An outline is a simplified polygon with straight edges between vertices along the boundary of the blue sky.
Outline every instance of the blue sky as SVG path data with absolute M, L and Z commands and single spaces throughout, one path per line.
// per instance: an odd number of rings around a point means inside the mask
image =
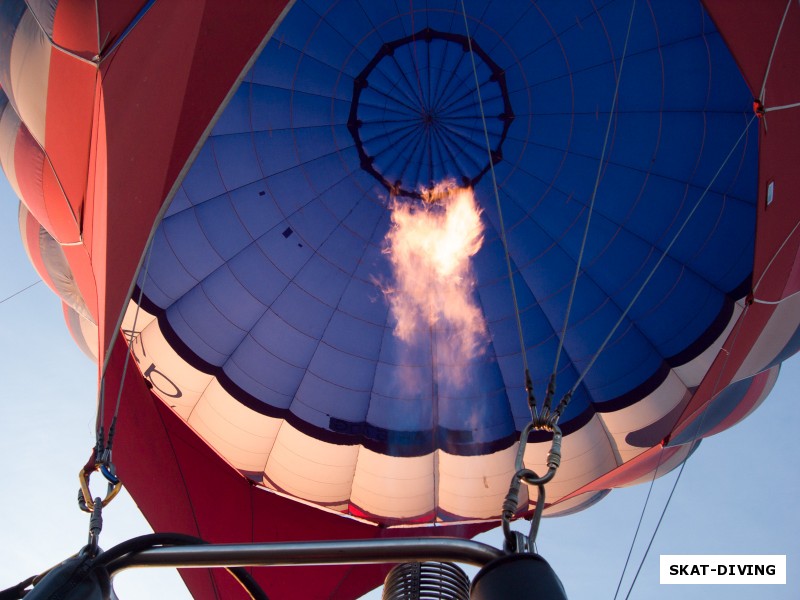
M 787 362 L 771 396 L 748 420 L 713 438 L 705 440 L 687 464 L 630 599 L 796 599 L 800 593 L 796 566 L 800 557 L 800 518 L 797 513 L 800 474 L 796 433 L 800 425 L 800 360 L 796 357 Z M 64 559 L 86 544 L 88 518 L 76 508 L 77 474 L 93 447 L 97 369 L 73 344 L 61 315 L 60 303 L 45 285 L 41 283 L 0 305 L 0 468 L 0 590 Z M 647 486 L 613 491 L 603 502 L 577 515 L 543 521 L 538 548 L 559 573 L 572 600 L 613 598 L 647 492 Z M 663 586 L 658 583 L 659 554 L 786 554 L 788 575 L 786 586 Z M 0 300 L 38 279 L 23 250 L 17 228 L 17 201 L 4 179 L 0 185 L 0 252 L 5 262 L 0 288 Z M 190 598 L 174 570 L 132 570 L 119 578 L 114 585 L 121 600 Z M 105 512 L 101 545 L 107 548 L 127 538 L 150 531 L 129 495 L 123 493 Z M 640 536 L 618 598 L 624 598 L 675 477 L 675 472 L 656 481 Z M 496 530 L 478 538 L 497 547 L 502 539 Z M 170 485 L 155 474 L 158 485 Z M 379 591 L 366 596 L 379 599 Z

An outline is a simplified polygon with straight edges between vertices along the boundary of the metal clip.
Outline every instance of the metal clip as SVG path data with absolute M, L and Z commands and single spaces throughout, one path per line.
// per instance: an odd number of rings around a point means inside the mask
M 92 468 L 88 467 L 82 468 L 79 472 L 80 492 L 79 501 L 79 505 L 84 512 L 94 513 L 96 500 L 100 500 L 102 506 L 105 507 L 114 499 L 121 489 L 122 485 L 120 481 L 113 472 L 113 468 L 101 463 L 96 462 Z M 107 493 L 105 499 L 98 499 L 93 499 L 89 486 L 89 481 L 92 473 L 103 469 L 103 474 L 108 481 Z M 112 475 L 116 481 L 115 483 L 106 475 L 106 471 Z
M 515 464 L 516 469 L 503 505 L 501 519 L 505 540 L 506 549 L 511 552 L 533 552 L 534 545 L 545 504 L 545 490 L 544 485 L 552 479 L 560 465 L 562 434 L 561 430 L 552 418 L 545 417 L 539 420 L 530 422 L 521 433 Z M 553 436 L 547 459 L 548 472 L 541 476 L 524 466 L 524 456 L 529 436 L 532 430 L 540 430 L 551 431 Z M 519 491 L 522 483 L 538 487 L 538 496 L 528 536 L 511 529 L 510 524 L 518 508 Z
M 515 463 L 517 473 L 525 471 L 529 473 L 524 473 L 523 479 L 527 484 L 532 485 L 544 484 L 551 480 L 554 476 L 557 469 L 560 465 L 561 457 L 561 451 L 562 433 L 558 425 L 551 421 L 536 423 L 531 421 L 524 429 L 520 436 L 520 440 Z M 524 456 L 528 441 L 528 438 L 532 430 L 540 430 L 551 431 L 553 435 L 551 446 L 547 459 L 548 472 L 544 476 L 539 477 L 534 473 L 526 468 L 524 464 Z

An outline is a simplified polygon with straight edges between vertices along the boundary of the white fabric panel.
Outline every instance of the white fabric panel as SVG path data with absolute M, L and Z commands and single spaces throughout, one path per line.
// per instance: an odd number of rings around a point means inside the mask
M 794 334 L 800 324 L 800 294 L 795 294 L 784 299 L 775 310 L 734 377 L 733 381 L 743 379 L 761 371 L 783 350 Z
M 39 248 L 43 263 L 58 295 L 69 306 L 85 319 L 93 322 L 93 318 L 82 296 L 60 244 L 43 228 L 43 227 L 39 226 Z
M 139 309 L 137 314 L 137 304 L 133 301 L 129 301 L 122 323 L 121 330 L 129 332 L 135 330 L 136 333 L 141 333 L 141 331 L 156 320 L 155 316 L 143 309 Z
M 94 323 L 86 319 L 65 303 L 62 303 L 65 311 L 65 315 L 70 332 L 74 340 L 83 353 L 94 362 L 98 363 L 98 328 Z
M 703 378 L 712 364 L 738 319 L 743 311 L 743 300 L 735 304 L 731 318 L 722 334 L 718 337 L 710 347 L 698 356 L 684 365 L 675 368 L 674 371 L 681 379 L 687 387 L 695 387 L 699 386 Z
M 10 104 L 8 104 L 0 117 L 0 163 L 12 188 L 13 188 L 19 199 L 22 200 L 22 196 L 16 176 L 14 157 L 16 141 L 17 136 L 21 122 L 19 117 Z
M 439 506 L 443 511 L 472 519 L 483 519 L 495 517 L 499 514 L 514 472 L 514 464 L 518 445 L 514 444 L 507 449 L 483 456 L 457 456 L 438 450 L 439 464 Z
M 21 20 L 15 34 L 11 50 L 10 67 L 11 90 L 7 90 L 10 99 L 31 133 L 41 146 L 45 148 L 45 122 L 51 47 L 49 40 L 40 28 L 31 12 L 27 10 Z
M 80 332 L 83 338 L 85 346 L 88 350 L 87 354 L 96 362 L 98 362 L 98 343 L 99 337 L 98 326 L 91 320 L 85 318 L 79 314 Z
M 578 431 L 564 437 L 562 441 L 562 462 L 554 478 L 547 485 L 547 501 L 554 501 L 566 495 L 606 473 L 619 465 L 619 461 L 599 415 L 595 415 L 587 424 Z M 546 458 L 550 448 L 550 441 L 543 443 L 527 444 L 524 462 L 526 467 L 533 470 L 540 475 L 547 473 Z M 536 490 L 530 490 L 531 500 L 536 501 Z
M 260 480 L 280 427 L 282 420 L 259 414 L 235 400 L 214 377 L 201 397 L 188 419 L 188 424 L 219 453 L 229 461 L 234 467 L 250 474 L 258 474 Z
M 56 9 L 58 4 L 58 0 L 25 0 L 30 11 L 34 13 L 37 20 L 48 35 L 52 36 Z
M 32 264 L 31 253 L 28 245 L 28 241 L 26 233 L 27 229 L 27 221 L 34 218 L 29 212 L 25 205 L 20 200 L 18 210 L 18 227 L 20 232 L 20 236 L 25 252 Z M 0 129 L 2 126 L 0 120 Z M 0 142 L 1 147 L 2 142 Z
M 684 382 L 671 370 L 664 382 L 648 396 L 628 407 L 617 411 L 602 414 L 603 421 L 614 441 L 618 452 L 622 460 L 626 461 L 644 452 L 646 448 L 628 445 L 625 441 L 626 435 L 632 431 L 641 429 L 659 420 L 679 405 L 689 392 Z
M 594 498 L 598 492 L 587 492 L 553 506 L 544 509 L 543 516 L 548 517 L 552 517 L 565 514 L 577 509 L 581 510 L 588 507 L 582 507 L 583 504 L 591 500 L 598 501 Z
M 680 465 L 689 455 L 692 448 L 690 443 L 680 447 L 680 450 L 675 455 L 661 463 L 657 469 L 656 478 L 665 475 Z M 648 483 L 653 480 L 653 470 L 642 476 L 619 487 L 628 487 L 643 483 Z
M 418 457 L 394 457 L 382 455 L 362 447 L 358 457 L 358 463 L 352 487 L 351 499 L 354 504 L 369 513 L 392 518 L 411 518 L 425 514 L 434 510 L 434 457 L 433 453 Z
M 153 386 L 152 391 L 185 420 L 189 417 L 192 410 L 212 379 L 212 375 L 207 374 L 194 368 L 184 361 L 172 348 L 164 338 L 156 320 L 144 311 L 140 309 L 136 327 L 141 333 L 134 340 L 132 347 L 138 367 L 142 374 Z M 129 330 L 133 323 L 133 312 L 130 305 L 122 329 Z M 148 325 L 142 327 L 141 322 L 150 320 Z M 129 321 L 130 326 L 126 326 Z
M 359 452 L 359 446 L 337 445 L 311 438 L 284 421 L 280 428 L 269 456 L 265 472 L 265 485 L 271 488 L 271 483 L 286 492 L 304 499 L 325 504 L 345 503 L 349 497 L 355 468 Z

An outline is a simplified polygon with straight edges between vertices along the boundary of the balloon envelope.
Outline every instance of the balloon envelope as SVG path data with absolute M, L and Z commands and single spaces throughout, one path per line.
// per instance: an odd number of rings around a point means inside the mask
M 797 203 L 791 202 L 798 180 L 789 150 L 797 133 L 795 77 L 798 15 L 778 1 L 755 8 L 710 1 L 630 3 L 465 3 L 431 1 L 405 5 L 367 2 L 221 3 L 136 5 L 10 2 L 2 4 L 0 163 L 25 205 L 20 218 L 26 249 L 45 280 L 63 297 L 69 327 L 85 350 L 105 363 L 108 425 L 118 387 L 124 383 L 117 456 L 121 473 L 156 527 L 181 529 L 217 540 L 399 535 L 418 529 L 379 529 L 369 525 L 475 523 L 457 531 L 473 534 L 496 519 L 513 470 L 519 433 L 528 421 L 523 354 L 540 404 L 557 360 L 556 401 L 569 391 L 573 398 L 559 421 L 565 433 L 563 466 L 548 488 L 547 515 L 583 509 L 615 487 L 649 479 L 682 463 L 702 438 L 732 426 L 762 401 L 774 383 L 781 361 L 798 350 Z M 438 277 L 425 280 L 430 292 L 414 340 L 404 339 L 395 307 L 399 285 L 393 251 L 399 211 L 442 216 L 448 202 L 424 203 L 422 190 L 445 180 L 473 191 L 480 225 L 477 246 L 460 254 L 466 268 L 456 285 L 480 316 L 473 351 L 466 356 L 449 352 L 460 334 L 440 316 L 458 302 L 439 299 Z M 318 581 L 319 590 L 356 593 L 376 576 L 366 568 L 342 585 L 342 570 Z M 541 469 L 549 443 L 536 434 L 527 446 L 526 466 Z M 219 509 L 249 505 L 235 524 L 219 525 Z M 124 375 L 123 325 L 138 372 Z M 157 465 L 169 483 L 152 489 L 152 469 Z M 753 96 L 766 103 L 767 115 L 753 115 Z M 293 514 L 284 530 L 269 517 Z
M 752 116 L 752 95 L 709 17 L 697 3 L 659 4 L 633 11 L 630 36 L 626 35 L 631 6 L 616 3 L 595 11 L 587 4 L 469 6 L 467 21 L 451 2 L 429 2 L 412 10 L 379 2 L 299 3 L 286 15 L 225 108 L 168 207 L 135 292 L 139 337 L 134 347 L 155 390 L 233 465 L 264 486 L 348 513 L 385 522 L 496 518 L 510 479 L 519 432 L 529 420 L 523 364 L 501 230 L 502 211 L 528 363 L 540 403 L 559 345 L 579 256 L 580 272 L 559 360 L 556 399 L 578 384 L 560 423 L 565 432 L 564 465 L 549 490 L 554 513 L 560 499 L 666 439 L 737 318 L 751 287 L 757 194 L 758 122 Z M 383 292 L 396 281 L 386 237 L 393 228 L 392 204 L 420 205 L 419 190 L 448 178 L 473 189 L 485 231 L 481 248 L 471 260 L 474 285 L 469 292 L 486 326 L 486 339 L 477 358 L 452 357 L 445 351 L 455 334 L 447 320 L 437 321 L 411 343 L 398 335 L 398 320 Z M 542 439 L 528 450 L 529 465 L 542 465 L 547 443 Z M 591 221 L 582 256 L 580 250 L 591 203 Z

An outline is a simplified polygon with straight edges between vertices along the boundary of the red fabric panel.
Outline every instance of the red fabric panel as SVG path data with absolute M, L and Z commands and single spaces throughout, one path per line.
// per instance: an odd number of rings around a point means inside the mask
M 757 95 L 760 91 L 773 42 L 788 0 L 702 0 L 716 26 L 727 43 L 751 90 Z
M 756 289 L 756 297 L 776 300 L 798 290 L 798 284 L 796 280 L 786 289 L 797 255 L 798 238 L 795 228 L 800 220 L 800 171 L 797 167 L 800 162 L 800 152 L 796 143 L 800 136 L 800 108 L 770 113 L 766 116 L 768 132 L 762 126 L 759 171 L 760 196 L 754 276 L 754 281 L 758 283 L 766 269 L 770 268 Z M 774 198 L 772 203 L 766 208 L 766 192 L 769 181 L 774 181 Z M 795 31 L 787 32 L 800 39 L 800 7 L 797 7 L 798 21 Z M 800 73 L 800 47 L 793 62 Z M 800 102 L 800 84 L 794 99 Z M 788 247 L 782 247 L 791 235 Z
M 765 88 L 764 104 L 767 109 L 800 101 L 800 79 L 796 76 L 800 69 L 800 7 L 785 0 L 703 0 L 706 7 L 740 67 L 754 95 L 760 95 L 773 46 L 775 50 Z M 796 200 L 800 187 L 800 171 L 796 167 L 800 159 L 796 143 L 800 130 L 800 108 L 768 113 L 760 126 L 759 197 L 756 252 L 754 268 L 754 281 L 758 281 L 775 254 L 800 220 L 800 203 Z M 767 287 L 757 290 L 758 295 L 775 293 L 781 282 L 786 282 L 788 269 L 794 261 L 794 256 L 781 257 L 784 265 L 769 274 L 761 284 Z M 766 208 L 767 184 L 775 180 L 775 201 Z M 779 38 L 778 33 L 785 11 L 786 16 Z
M 100 35 L 104 48 L 110 47 L 121 35 L 147 2 L 147 0 L 129 0 L 126 2 L 120 2 L 117 0 L 98 0 L 97 6 Z
M 80 242 L 80 231 L 77 217 L 79 213 L 75 213 L 64 195 L 60 181 L 46 156 L 42 168 L 42 191 L 47 213 L 50 221 L 50 226 L 48 230 L 53 237 L 62 244 L 71 244 Z
M 198 536 L 198 529 L 190 499 L 164 423 L 158 410 L 160 401 L 151 395 L 136 368 L 128 370 L 118 422 L 119 426 L 114 445 L 114 459 L 124 484 L 155 531 L 179 532 Z M 124 341 L 118 341 L 109 364 L 105 396 L 115 400 L 127 350 Z M 188 570 L 181 575 L 192 590 L 211 589 L 211 579 L 206 571 Z M 113 412 L 113 404 L 109 403 L 109 410 Z M 112 415 L 107 414 L 107 424 Z
M 95 0 L 59 0 L 56 10 L 53 28 L 53 41 L 59 45 L 85 58 L 90 59 L 98 54 L 98 44 L 97 21 L 95 7 Z M 126 4 L 128 3 L 112 2 L 116 4 Z
M 752 304 L 747 307 L 735 326 L 706 376 L 687 406 L 673 431 L 677 433 L 686 428 L 696 414 L 703 410 L 706 405 L 715 395 L 726 387 L 733 379 L 739 367 L 744 361 L 755 342 L 761 334 L 776 307 L 770 305 Z
M 493 527 L 493 522 L 456 527 L 385 529 L 319 510 L 258 488 L 235 471 L 204 443 L 166 406 L 151 394 L 136 369 L 129 368 L 125 382 L 114 448 L 114 458 L 122 480 L 155 530 L 186 533 L 217 542 L 286 541 L 437 535 L 469 537 Z M 381 584 L 389 567 L 385 565 L 356 566 L 277 567 L 256 569 L 256 576 L 272 600 L 295 599 L 297 586 L 301 586 L 306 597 L 352 599 Z M 215 598 L 218 591 L 225 598 L 246 598 L 238 585 L 223 571 L 211 578 L 207 571 L 191 569 L 181 573 L 196 599 Z M 106 383 L 106 397 L 115 400 L 127 350 L 124 341 L 118 338 L 111 357 Z M 108 424 L 114 407 L 110 405 L 105 416 Z
M 72 211 L 66 201 L 54 172 L 37 141 L 32 136 L 25 125 L 21 124 L 16 137 L 14 152 L 14 163 L 17 180 L 24 203 L 36 220 L 49 231 L 55 239 L 62 243 L 74 243 L 80 239 L 80 233 Z
M 116 51 L 101 63 L 107 134 L 108 211 L 103 219 L 95 212 L 92 253 L 98 275 L 99 290 L 104 302 L 101 312 L 101 347 L 106 348 L 113 334 L 155 217 L 213 116 L 285 4 L 281 1 L 259 2 L 211 0 L 177 0 L 170 2 L 156 2 Z M 98 233 L 110 242 L 101 248 L 97 245 Z
M 90 256 L 93 256 L 93 248 L 96 245 L 104 250 L 106 244 L 106 231 L 104 226 L 105 220 L 107 197 L 107 168 L 106 161 L 107 153 L 105 115 L 101 80 L 98 76 L 95 81 L 94 105 L 88 169 L 88 178 L 83 213 L 83 242 Z M 102 273 L 103 260 L 94 266 L 97 273 Z M 95 234 L 95 221 L 101 225 Z
M 631 460 L 566 496 L 563 500 L 567 500 L 588 492 L 595 492 L 625 485 L 655 471 L 660 465 L 666 462 L 682 449 L 681 447 L 672 447 L 666 448 L 659 445 L 648 450 Z
M 796 228 L 800 222 L 800 203 L 797 198 L 800 187 L 800 170 L 796 169 L 800 158 L 795 142 L 800 134 L 800 109 L 789 109 L 784 111 L 768 112 L 759 129 L 759 200 L 757 217 L 754 268 L 754 290 L 756 298 L 777 301 L 800 289 L 797 262 L 800 239 Z M 768 0 L 756 3 L 745 0 L 705 0 L 705 4 L 755 95 L 759 94 L 783 15 L 787 5 L 786 0 Z M 690 402 L 675 429 L 679 431 L 722 389 L 730 382 L 775 309 L 769 305 L 753 304 L 744 312 L 712 367 Z M 766 86 L 765 103 L 766 108 L 796 102 L 800 97 L 800 80 L 795 75 L 800 69 L 800 8 L 791 5 L 777 43 Z M 767 186 L 770 181 L 775 181 L 775 197 L 770 207 L 766 205 Z
M 45 137 L 46 150 L 50 163 L 58 174 L 60 183 L 59 196 L 66 195 L 71 207 L 71 212 L 81 221 L 87 182 L 90 143 L 92 131 L 92 117 L 97 69 L 92 65 L 84 63 L 53 49 L 51 56 L 47 95 L 47 107 Z

